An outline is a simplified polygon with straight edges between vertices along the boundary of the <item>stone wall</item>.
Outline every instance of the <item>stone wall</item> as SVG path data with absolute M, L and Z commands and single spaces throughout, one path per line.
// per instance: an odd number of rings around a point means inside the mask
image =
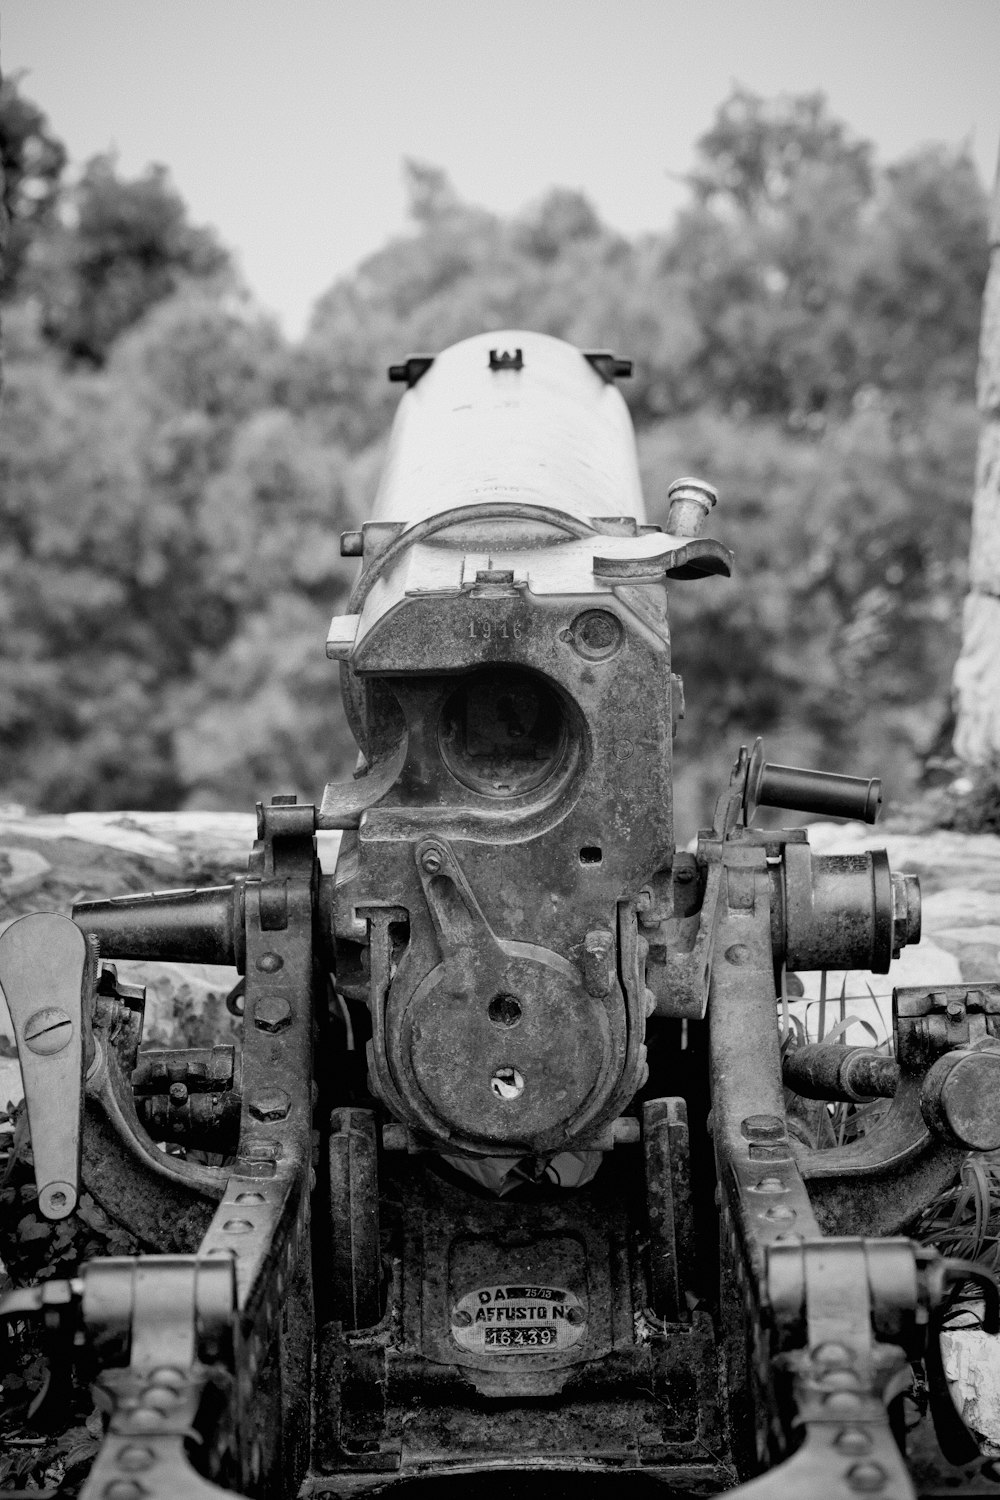
M 970 590 L 963 613 L 963 644 L 953 679 L 957 713 L 954 747 L 957 755 L 969 766 L 983 765 L 1000 754 L 1000 168 L 998 164 L 990 234 L 991 264 L 985 291 L 977 391 L 982 427 L 977 466 L 970 559 Z

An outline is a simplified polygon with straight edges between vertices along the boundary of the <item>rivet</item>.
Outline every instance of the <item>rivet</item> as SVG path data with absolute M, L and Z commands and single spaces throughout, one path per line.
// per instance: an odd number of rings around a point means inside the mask
M 830 1390 L 858 1389 L 859 1383 L 859 1377 L 853 1369 L 843 1368 L 833 1368 L 826 1372 L 823 1377 L 824 1387 Z
M 163 1422 L 163 1414 L 151 1407 L 141 1405 L 130 1415 L 130 1425 L 139 1430 L 152 1431 L 162 1426 Z
M 267 973 L 274 973 L 282 968 L 284 961 L 280 955 L 272 951 L 266 951 L 257 958 L 255 966 L 259 971 Z
M 862 1399 L 856 1392 L 844 1390 L 834 1390 L 827 1394 L 824 1401 L 824 1405 L 834 1411 L 855 1411 L 862 1403 Z
M 471 1325 L 472 1321 L 472 1314 L 463 1309 L 458 1309 L 452 1315 L 452 1323 L 454 1327 L 466 1327 Z
M 237 1195 L 234 1201 L 238 1204 L 260 1205 L 266 1201 L 264 1195 L 258 1192 L 242 1192 Z
M 834 1445 L 840 1452 L 850 1456 L 857 1456 L 868 1452 L 872 1445 L 872 1440 L 869 1434 L 860 1428 L 844 1428 L 835 1436 Z
M 237 1219 L 229 1219 L 223 1223 L 222 1227 L 224 1231 L 232 1234 L 243 1234 L 252 1232 L 253 1226 L 251 1222 L 245 1219 Z
M 154 1411 L 166 1412 L 174 1408 L 182 1398 L 180 1392 L 167 1386 L 154 1385 L 149 1387 L 143 1394 L 143 1405 Z
M 176 1389 L 181 1389 L 187 1384 L 188 1378 L 183 1371 L 173 1367 L 160 1367 L 153 1371 L 150 1376 L 151 1382 L 156 1385 L 167 1386 Z
M 751 950 L 744 944 L 736 943 L 727 948 L 724 955 L 727 962 L 735 966 L 745 965 L 751 961 Z
M 775 1222 L 787 1222 L 795 1219 L 797 1215 L 795 1210 L 785 1205 L 776 1205 L 767 1209 L 764 1217 L 770 1221 Z
M 573 1325 L 578 1326 L 585 1322 L 586 1315 L 584 1309 L 580 1306 L 571 1306 L 567 1312 L 567 1321 Z
M 787 1189 L 780 1179 L 775 1177 L 767 1177 L 758 1181 L 754 1186 L 754 1190 L 761 1193 L 772 1194 L 785 1193 Z
M 103 1493 L 105 1500 L 140 1500 L 147 1492 L 144 1487 L 134 1480 L 115 1480 L 105 1486 Z
M 443 863 L 442 851 L 437 846 L 432 846 L 424 850 L 421 859 L 421 866 L 426 873 L 435 874 L 439 872 Z
M 151 1467 L 155 1462 L 155 1455 L 152 1449 L 136 1444 L 130 1444 L 120 1449 L 116 1456 L 116 1461 L 119 1467 L 127 1471 L 140 1471 Z
M 762 1142 L 783 1140 L 785 1136 L 785 1124 L 777 1115 L 763 1114 L 747 1116 L 741 1121 L 741 1130 L 745 1139 L 755 1142 Z
M 888 1477 L 886 1470 L 879 1464 L 872 1462 L 863 1462 L 852 1466 L 847 1475 L 848 1481 L 854 1489 L 864 1492 L 873 1492 L 882 1488 L 885 1484 Z
M 812 1357 L 817 1363 L 825 1365 L 850 1365 L 855 1361 L 851 1350 L 841 1343 L 830 1341 L 816 1346 L 812 1352 Z

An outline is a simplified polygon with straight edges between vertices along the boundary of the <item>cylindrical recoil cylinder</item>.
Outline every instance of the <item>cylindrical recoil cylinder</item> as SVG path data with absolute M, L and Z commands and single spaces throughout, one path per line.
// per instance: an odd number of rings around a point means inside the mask
M 73 909 L 73 919 L 86 935 L 97 937 L 101 958 L 148 959 L 236 966 L 242 973 L 245 951 L 243 884 L 240 880 L 229 886 L 175 890 L 78 903 Z
M 782 863 L 772 869 L 772 936 L 776 950 L 790 970 L 846 969 L 859 968 L 882 974 L 905 945 L 919 941 L 921 919 L 919 881 L 913 876 L 891 873 L 884 849 L 849 855 L 816 855 L 806 843 L 788 842 Z

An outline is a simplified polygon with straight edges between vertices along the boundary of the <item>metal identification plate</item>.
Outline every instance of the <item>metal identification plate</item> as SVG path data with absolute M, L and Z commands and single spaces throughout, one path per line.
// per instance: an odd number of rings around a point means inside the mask
M 501 1285 L 475 1289 L 462 1296 L 452 1310 L 450 1331 L 459 1347 L 478 1354 L 494 1355 L 562 1352 L 578 1343 L 586 1333 L 586 1311 L 578 1297 L 568 1289 L 533 1285 Z

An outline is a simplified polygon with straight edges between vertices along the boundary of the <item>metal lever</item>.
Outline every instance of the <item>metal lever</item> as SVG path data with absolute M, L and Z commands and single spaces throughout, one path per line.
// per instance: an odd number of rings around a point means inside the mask
M 74 1210 L 79 1198 L 85 1051 L 84 987 L 92 980 L 97 954 L 92 956 L 83 933 L 68 917 L 40 912 L 19 918 L 0 935 L 0 981 L 11 1017 L 24 1088 L 38 1193 L 38 1211 L 49 1220 L 62 1220 Z

